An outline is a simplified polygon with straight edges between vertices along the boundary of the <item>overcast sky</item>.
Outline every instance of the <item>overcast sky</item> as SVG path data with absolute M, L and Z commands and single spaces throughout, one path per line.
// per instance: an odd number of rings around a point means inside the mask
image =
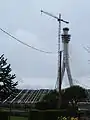
M 50 51 L 55 53 L 57 50 L 57 40 L 58 24 L 55 19 L 53 19 L 50 17 L 43 15 L 41 17 L 40 10 L 42 9 L 51 13 L 57 16 L 58 16 L 58 12 L 62 14 L 62 18 L 69 21 L 70 23 L 68 26 L 64 24 L 62 24 L 62 28 L 65 27 L 69 27 L 70 29 L 71 39 L 69 47 L 70 59 L 70 65 L 73 79 L 77 80 L 82 84 L 86 85 L 90 88 L 90 64 L 88 61 L 90 58 L 90 54 L 85 51 L 83 47 L 85 47 L 90 46 L 90 1 L 88 0 L 48 0 L 0 0 L 0 27 L 9 32 L 18 38 L 22 41 L 27 43 L 38 48 L 42 49 L 46 51 Z M 55 86 L 56 81 L 57 77 L 57 55 L 55 54 L 51 55 L 38 52 L 27 47 L 19 43 L 13 39 L 4 34 L 5 33 L 0 32 L 0 54 L 5 54 L 5 57 L 9 58 L 8 59 L 8 63 L 10 63 L 13 71 L 17 75 L 17 79 L 19 82 L 19 87 L 24 88 L 34 88 L 32 89 L 41 88 L 54 88 Z M 67 77 L 64 77 L 63 84 L 64 88 L 65 87 L 69 84 L 68 83 Z

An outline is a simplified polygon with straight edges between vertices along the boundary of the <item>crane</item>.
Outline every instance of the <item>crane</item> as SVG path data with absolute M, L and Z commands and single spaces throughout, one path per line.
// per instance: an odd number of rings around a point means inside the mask
M 43 13 L 56 19 L 58 20 L 56 21 L 61 21 L 65 23 L 69 24 L 69 22 L 62 19 L 61 18 L 61 14 L 59 14 L 59 17 L 57 17 L 53 15 L 50 13 L 46 12 L 42 10 L 41 9 L 41 13 Z
M 58 71 L 57 80 L 56 84 L 58 81 L 58 90 L 60 94 L 61 92 L 61 61 L 62 51 L 60 49 L 60 43 L 61 29 L 61 22 L 68 24 L 69 24 L 69 22 L 64 20 L 61 18 L 61 16 L 60 12 L 58 17 L 53 15 L 50 13 L 46 12 L 42 10 L 41 9 L 41 13 L 43 13 L 51 17 L 56 19 L 57 20 L 59 24 L 58 31 Z
M 60 66 L 60 55 L 61 57 L 60 52 L 60 43 L 61 29 L 61 22 L 63 22 L 67 24 L 69 24 L 69 22 L 62 19 L 61 18 L 61 14 L 59 14 L 59 17 L 55 16 L 50 13 L 46 12 L 42 10 L 41 9 L 41 13 L 43 13 L 51 17 L 56 19 L 59 23 L 58 34 L 58 74 L 57 81 L 60 80 L 60 75 L 61 77 L 60 72 L 60 68 L 59 70 Z M 60 83 L 60 82 L 59 81 L 59 83 Z

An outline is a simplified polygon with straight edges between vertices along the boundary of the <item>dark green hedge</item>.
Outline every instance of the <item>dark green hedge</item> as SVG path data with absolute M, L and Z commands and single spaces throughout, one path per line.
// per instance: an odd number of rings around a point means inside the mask
M 29 116 L 29 120 L 57 120 L 57 118 L 61 116 L 66 117 L 70 117 L 68 116 L 74 117 L 78 117 L 78 113 L 75 111 L 71 111 L 67 110 L 69 111 L 65 110 L 62 111 L 58 110 L 41 110 L 43 111 L 37 110 L 32 110 L 34 111 L 30 111 Z
M 9 113 L 7 112 L 1 112 L 0 110 L 0 120 L 8 120 Z

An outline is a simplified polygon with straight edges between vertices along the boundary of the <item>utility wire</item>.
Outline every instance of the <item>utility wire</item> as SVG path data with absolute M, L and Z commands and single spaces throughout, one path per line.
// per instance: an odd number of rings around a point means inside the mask
M 78 80 L 74 79 L 73 79 L 75 82 L 85 87 L 86 88 L 90 88 L 90 87 L 86 85 L 79 82 Z M 57 82 L 56 80 L 55 89 L 57 89 Z M 74 85 L 75 85 L 75 84 L 74 83 Z
M 79 82 L 78 80 L 74 79 L 75 82 L 82 85 L 83 86 L 87 88 L 90 88 L 90 87 L 86 85 Z
M 75 82 L 82 85 L 83 86 L 87 88 L 90 88 L 90 87 L 84 84 L 81 84 L 78 80 L 74 79 Z M 89 51 L 90 47 L 87 46 L 87 48 L 83 46 L 83 47 L 85 50 L 86 51 L 89 53 L 90 53 L 90 49 Z
M 6 31 L 1 28 L 0 29 L 1 31 L 6 34 L 20 43 L 28 47 L 37 51 L 42 52 L 48 54 L 55 54 L 52 52 L 50 52 L 42 50 L 28 44 L 24 42 L 23 42 L 9 33 L 9 32 Z
M 88 95 L 88 100 L 90 100 L 90 96 L 89 95 L 90 93 L 88 89 L 90 89 L 90 87 L 86 85 L 80 83 L 79 81 L 75 80 L 74 79 L 75 82 L 80 84 L 86 88 L 86 91 Z
M 90 53 L 90 48 L 82 47 L 89 53 Z

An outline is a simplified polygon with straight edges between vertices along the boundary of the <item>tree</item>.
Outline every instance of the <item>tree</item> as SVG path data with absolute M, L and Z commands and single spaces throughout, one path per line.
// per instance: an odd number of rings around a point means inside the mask
M 87 94 L 85 89 L 79 86 L 74 86 L 67 88 L 64 90 L 63 89 L 61 93 L 62 99 L 62 103 L 61 108 L 64 109 L 71 108 L 72 107 L 73 108 L 74 106 L 74 109 L 77 105 L 77 101 L 81 101 L 83 99 L 87 98 Z M 55 90 L 51 92 L 43 97 L 43 100 L 36 105 L 36 108 L 41 109 L 56 109 L 57 108 L 57 104 L 59 96 L 58 92 Z M 70 104 L 69 104 L 71 101 L 71 107 L 69 106 Z
M 68 88 L 67 88 L 63 91 L 65 91 L 63 94 L 63 100 L 68 100 L 68 101 L 72 100 L 72 99 L 76 101 L 76 100 L 79 101 L 83 99 L 87 98 L 87 94 L 85 89 L 79 86 L 72 86 Z
M 43 97 L 42 101 L 40 101 L 40 102 L 36 104 L 36 109 L 45 109 L 43 110 L 48 109 L 57 109 L 57 104 L 59 95 L 57 91 L 56 90 L 52 90 L 51 92 L 47 94 Z
M 55 90 L 52 91 L 44 96 L 42 100 L 41 102 L 40 100 L 40 102 L 36 104 L 36 109 L 56 109 L 57 107 L 58 96 L 58 92 Z
M 10 66 L 12 65 L 8 64 L 7 63 L 7 59 L 4 58 L 4 53 L 2 56 L 1 54 L 0 61 L 0 97 L 1 101 L 5 99 L 11 94 L 16 92 L 16 87 L 18 83 L 19 82 L 17 82 L 12 81 L 16 78 L 15 74 L 11 74 L 12 69 L 11 68 Z
M 68 106 L 70 102 L 72 104 L 70 105 L 74 107 L 77 106 L 77 102 L 79 101 L 83 101 L 82 100 L 87 98 L 88 96 L 88 95 L 85 89 L 79 86 L 72 86 L 70 87 L 65 89 L 63 94 L 62 95 L 63 106 L 64 105 L 66 104 Z

